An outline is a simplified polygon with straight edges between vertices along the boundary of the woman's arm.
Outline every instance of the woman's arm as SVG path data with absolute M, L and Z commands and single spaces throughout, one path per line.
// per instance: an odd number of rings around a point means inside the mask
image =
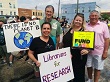
M 34 57 L 33 53 L 34 55 L 34 51 L 31 51 L 29 48 L 28 54 L 29 58 L 36 63 L 36 64 L 38 67 L 42 64 Z

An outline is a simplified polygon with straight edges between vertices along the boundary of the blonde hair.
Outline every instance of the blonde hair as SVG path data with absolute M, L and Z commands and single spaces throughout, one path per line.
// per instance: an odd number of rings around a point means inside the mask
M 77 13 L 72 21 L 71 25 L 72 29 L 74 26 L 74 21 L 77 16 L 81 17 L 83 19 L 82 28 L 84 28 L 85 30 L 86 23 L 84 19 L 84 14 L 80 13 Z

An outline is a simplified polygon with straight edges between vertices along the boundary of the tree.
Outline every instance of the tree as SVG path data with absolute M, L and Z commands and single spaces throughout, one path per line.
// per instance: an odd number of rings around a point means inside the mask
M 102 15 L 101 13 L 101 18 L 105 20 L 110 20 L 110 14 L 104 13 Z

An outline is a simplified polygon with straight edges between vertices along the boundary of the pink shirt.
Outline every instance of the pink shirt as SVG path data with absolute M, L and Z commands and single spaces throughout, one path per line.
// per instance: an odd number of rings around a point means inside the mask
M 105 23 L 98 21 L 96 25 L 95 26 L 91 26 L 89 22 L 86 26 L 86 29 L 89 31 L 94 31 L 95 33 L 95 45 L 94 50 L 91 51 L 90 54 L 95 55 L 102 55 L 103 54 L 104 46 L 104 38 L 109 38 L 109 31 L 108 27 Z

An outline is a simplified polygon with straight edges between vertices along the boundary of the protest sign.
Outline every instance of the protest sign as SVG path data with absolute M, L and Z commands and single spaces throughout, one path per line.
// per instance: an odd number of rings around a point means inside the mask
M 80 47 L 81 48 L 94 49 L 95 33 L 94 32 L 86 31 L 74 31 L 73 37 L 73 41 L 72 46 L 74 47 L 78 47 L 79 48 Z
M 42 36 L 41 35 L 41 30 L 39 22 L 39 20 L 34 20 L 36 21 L 29 21 L 28 23 L 20 22 L 16 23 L 4 24 L 3 27 L 5 38 L 6 45 L 7 49 L 7 52 L 12 52 L 16 51 L 27 50 L 29 48 L 30 44 L 32 41 L 34 37 Z
M 40 70 L 40 74 L 41 80 L 43 82 L 66 82 L 74 78 L 73 70 L 72 65 L 70 54 L 70 48 L 68 47 L 69 48 L 65 48 L 61 49 L 48 52 L 44 53 L 38 55 L 38 59 L 40 63 L 41 62 Z

